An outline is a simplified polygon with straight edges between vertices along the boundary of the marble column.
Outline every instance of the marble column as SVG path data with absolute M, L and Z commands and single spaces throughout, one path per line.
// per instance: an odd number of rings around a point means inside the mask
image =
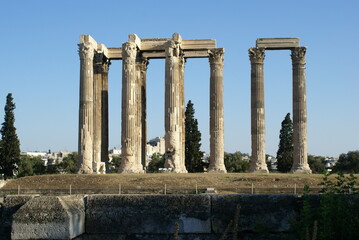
M 251 64 L 251 127 L 252 147 L 252 151 L 250 171 L 253 172 L 268 172 L 268 170 L 265 159 L 265 121 L 264 98 L 264 81 L 263 64 L 265 55 L 263 48 L 250 48 L 249 53 Z
M 223 73 L 224 49 L 209 50 L 210 74 L 210 162 L 208 172 L 214 172 L 225 173 L 227 172 L 224 163 L 224 118 L 223 95 Z
M 305 66 L 306 62 L 305 59 L 306 47 L 297 47 L 292 49 L 292 55 L 291 53 L 293 72 L 293 149 L 293 164 L 291 172 L 296 173 L 311 173 L 311 170 L 308 164 L 307 157 L 307 120 L 306 97 L 306 87 Z
M 109 65 L 111 64 L 109 59 L 105 59 L 102 65 L 102 88 L 101 99 L 102 97 L 101 104 L 101 124 L 102 128 L 101 133 L 101 162 L 105 162 L 106 170 L 107 174 L 109 172 L 108 165 L 109 159 L 108 155 L 109 143 L 109 121 L 108 114 L 109 116 L 108 105 L 108 77 Z
M 147 145 L 146 136 L 146 81 L 147 59 L 139 56 L 136 61 L 136 79 L 137 83 L 136 92 L 136 103 L 137 109 L 136 128 L 138 147 L 136 153 L 136 159 L 141 162 L 141 166 L 142 165 L 144 169 L 146 165 L 146 143 Z
M 180 42 L 180 36 L 174 34 L 173 39 L 167 42 L 166 47 L 166 56 L 165 79 L 165 147 L 166 151 L 165 156 L 165 168 L 172 168 L 172 171 L 176 173 L 186 173 L 187 171 L 185 167 L 184 160 L 182 159 L 183 153 L 183 140 L 181 136 L 181 130 L 183 127 L 182 119 L 184 106 L 182 106 L 181 95 L 181 83 L 180 68 L 181 55 Z
M 92 164 L 93 160 L 93 122 L 94 118 L 93 109 L 94 104 L 93 99 L 93 67 L 94 49 L 93 45 L 89 42 L 84 41 L 79 44 L 80 68 L 80 90 L 79 113 L 79 135 L 78 152 L 79 156 L 78 169 L 78 173 L 93 173 L 93 168 Z
M 137 110 L 138 110 L 136 98 L 137 98 L 136 94 L 138 93 L 137 88 L 136 70 L 136 66 L 137 48 L 135 43 L 131 42 L 127 42 L 122 45 L 122 61 L 123 65 L 122 70 L 122 126 L 121 142 L 122 146 L 121 153 L 122 161 L 119 170 L 120 173 L 144 173 L 142 166 L 141 161 L 137 156 L 137 149 L 139 148 L 137 128 L 136 124 L 137 120 Z
M 102 112 L 102 75 L 102 71 L 103 57 L 104 59 L 103 53 L 96 53 L 94 56 L 94 76 L 93 80 L 94 86 L 93 85 L 94 97 L 94 118 L 93 122 L 94 126 L 93 125 L 94 130 L 93 149 L 93 170 L 95 173 L 99 173 L 99 164 L 101 161 L 101 156 L 102 124 L 101 118 Z
M 182 148 L 181 155 L 180 160 L 181 158 L 181 165 L 185 167 L 185 104 L 184 85 L 184 71 L 186 60 L 183 55 L 184 54 L 180 54 L 179 61 L 179 77 L 180 83 L 179 81 L 180 99 L 180 107 L 181 105 L 180 114 L 180 123 L 182 123 L 182 126 L 180 126 L 180 130 L 181 148 Z
M 139 68 L 139 93 L 140 99 L 139 103 L 140 105 L 140 109 L 139 113 L 140 115 L 139 119 L 140 127 L 140 136 L 141 152 L 140 157 L 141 155 L 141 162 L 144 169 L 145 169 L 146 165 L 146 159 L 147 133 L 147 114 L 146 110 L 147 106 L 146 91 L 146 76 L 148 63 L 149 63 L 147 58 L 141 57 L 139 60 L 138 64 Z

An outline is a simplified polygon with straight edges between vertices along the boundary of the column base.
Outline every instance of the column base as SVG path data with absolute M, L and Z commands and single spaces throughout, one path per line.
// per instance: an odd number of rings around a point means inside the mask
M 176 168 L 171 171 L 174 173 L 187 173 L 189 172 L 185 169 L 176 169 Z
M 220 166 L 209 166 L 207 172 L 210 173 L 227 173 L 227 171 L 224 165 Z
M 142 169 L 136 168 L 132 168 L 130 169 L 125 169 L 121 170 L 121 169 L 117 172 L 120 173 L 124 173 L 135 174 L 139 174 L 144 173 L 144 170 Z
M 269 172 L 268 168 L 266 164 L 264 165 L 262 164 L 260 165 L 255 164 L 251 166 L 249 170 L 249 172 L 256 173 L 269 173 Z
M 309 166 L 308 164 L 306 165 L 302 165 L 304 166 L 299 165 L 297 166 L 293 166 L 290 172 L 296 174 L 311 174 L 312 172 L 312 171 Z
M 93 173 L 93 169 L 90 167 L 86 165 L 82 164 L 81 165 L 78 171 L 77 170 L 77 174 L 91 174 Z

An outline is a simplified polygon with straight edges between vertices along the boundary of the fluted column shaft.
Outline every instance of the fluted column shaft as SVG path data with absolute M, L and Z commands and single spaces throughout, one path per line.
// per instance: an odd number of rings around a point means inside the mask
M 218 172 L 225 173 L 227 172 L 224 163 L 224 118 L 223 95 L 223 73 L 224 49 L 217 49 L 209 51 L 210 73 L 210 162 L 208 172 Z
M 268 172 L 268 170 L 265 159 L 265 120 L 264 97 L 264 79 L 263 64 L 265 55 L 264 53 L 264 49 L 260 48 L 250 48 L 249 53 L 251 64 L 251 127 L 252 147 L 252 151 L 250 171 L 253 172 Z
M 185 104 L 184 85 L 184 70 L 186 61 L 183 55 L 184 54 L 181 54 L 179 60 L 179 77 L 180 83 L 179 81 L 180 99 L 180 107 L 181 105 L 180 114 L 180 123 L 182 123 L 182 125 L 180 128 L 181 149 L 181 158 L 180 156 L 182 166 L 185 166 Z
M 94 49 L 90 42 L 79 43 L 80 69 L 80 86 L 79 121 L 79 135 L 78 152 L 79 156 L 78 173 L 92 173 L 93 171 L 92 165 L 93 159 L 93 105 L 94 107 L 93 98 L 93 65 Z
M 101 104 L 101 124 L 102 128 L 101 133 L 101 161 L 106 163 L 105 164 L 106 168 L 106 172 L 109 172 L 108 165 L 109 157 L 108 159 L 109 138 L 109 125 L 108 127 L 109 122 L 108 113 L 109 115 L 108 106 L 108 74 L 110 62 L 108 59 L 103 62 L 102 67 L 102 86 L 101 99 L 102 97 Z
M 98 173 L 99 171 L 98 167 L 101 160 L 101 149 L 102 123 L 101 119 L 102 111 L 102 95 L 101 97 L 102 91 L 102 73 L 103 53 L 96 53 L 94 56 L 94 88 L 93 86 L 94 92 L 94 129 L 93 152 L 93 168 L 94 172 Z
M 136 157 L 143 167 L 143 169 L 146 165 L 146 143 L 147 145 L 146 136 L 146 81 L 147 59 L 142 57 L 138 57 L 136 63 L 136 79 L 137 83 L 136 92 L 136 98 L 137 112 L 136 125 L 137 141 L 138 145 L 136 153 Z
M 179 44 L 172 40 L 167 42 L 166 51 L 165 81 L 165 146 L 166 150 L 165 159 L 165 168 L 172 168 L 173 171 L 178 173 L 187 172 L 185 166 L 183 158 L 182 160 L 184 146 L 181 135 L 181 130 L 183 127 L 183 123 L 181 122 L 182 116 L 181 110 L 185 108 L 181 106 L 181 88 L 183 85 L 179 82 L 181 81 L 180 72 L 180 48 Z
M 147 109 L 146 84 L 146 77 L 148 62 L 147 58 L 141 57 L 138 62 L 139 66 L 140 76 L 139 74 L 140 101 L 139 105 L 140 104 L 141 108 L 139 114 L 140 112 L 140 128 L 141 136 L 140 140 L 141 148 L 141 162 L 143 167 L 145 168 L 147 164 L 146 165 L 146 160 L 147 132 L 147 114 L 146 107 Z
M 291 172 L 296 173 L 311 173 L 310 167 L 309 167 L 307 159 L 307 119 L 306 96 L 306 87 L 305 66 L 306 62 L 305 59 L 306 47 L 297 47 L 293 49 L 291 54 L 293 70 L 293 149 L 293 164 Z
M 122 72 L 122 132 L 121 141 L 122 147 L 121 156 L 122 158 L 121 165 L 118 172 L 123 173 L 142 173 L 143 171 L 141 161 L 138 157 L 137 150 L 139 147 L 137 140 L 138 140 L 137 126 L 136 126 L 138 114 L 137 113 L 138 108 L 136 99 L 137 99 L 136 93 L 138 94 L 137 88 L 136 69 L 136 63 L 137 49 L 136 44 L 131 42 L 123 43 L 122 50 L 123 65 Z

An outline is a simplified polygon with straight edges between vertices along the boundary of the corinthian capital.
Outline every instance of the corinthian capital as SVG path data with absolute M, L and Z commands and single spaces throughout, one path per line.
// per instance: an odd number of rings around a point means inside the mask
M 217 49 L 210 50 L 208 51 L 209 55 L 209 58 L 210 64 L 219 64 L 223 65 L 224 59 L 224 50 L 223 48 L 219 48 Z
M 78 52 L 81 60 L 82 59 L 89 59 L 89 60 L 93 59 L 94 55 L 94 50 L 91 44 L 92 43 L 86 42 L 85 43 L 81 43 L 77 45 L 79 46 Z
M 108 73 L 109 69 L 109 67 L 111 64 L 110 60 L 109 59 L 105 59 L 103 62 L 102 67 L 102 72 L 104 73 Z
M 306 51 L 306 47 L 296 47 L 292 49 L 292 50 L 291 56 L 292 60 L 293 65 L 294 63 L 305 64 L 305 57 Z
M 132 42 L 126 42 L 128 43 L 124 43 L 122 47 L 123 51 L 123 57 L 127 58 L 136 59 L 137 51 L 136 44 Z
M 263 48 L 259 48 L 255 47 L 257 48 L 249 48 L 249 50 L 248 51 L 251 63 L 262 63 L 264 62 L 265 54 L 265 49 Z

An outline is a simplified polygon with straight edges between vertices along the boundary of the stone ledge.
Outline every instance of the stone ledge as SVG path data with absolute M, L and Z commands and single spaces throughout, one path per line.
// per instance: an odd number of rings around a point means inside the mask
M 157 234 L 174 234 L 176 223 L 179 223 L 179 233 L 211 233 L 210 210 L 210 196 L 206 195 L 92 195 L 87 198 L 86 223 L 86 233 L 107 233 L 140 234 L 146 233 Z
M 11 228 L 11 227 L 13 220 L 13 215 L 27 202 L 36 197 L 38 197 L 38 195 L 9 195 L 5 197 L 1 211 L 0 222 L 0 236 L 7 238 L 10 238 Z
M 45 197 L 34 198 L 29 201 L 14 214 L 12 226 L 11 238 L 15 240 L 20 239 L 71 239 L 85 232 L 85 213 L 84 198 L 79 196 L 64 196 L 60 197 L 50 196 L 43 196 Z
M 255 194 L 257 195 L 212 195 L 212 228 L 214 233 L 222 233 L 224 231 L 231 221 L 235 221 L 237 205 L 240 209 L 239 211 L 238 228 L 239 231 L 245 231 L 254 232 L 259 225 L 265 226 L 273 232 L 281 232 L 288 231 L 290 226 L 290 221 L 295 219 L 299 215 L 298 198 L 296 195 L 279 194 L 265 195 Z M 233 232 L 233 227 L 228 231 Z

